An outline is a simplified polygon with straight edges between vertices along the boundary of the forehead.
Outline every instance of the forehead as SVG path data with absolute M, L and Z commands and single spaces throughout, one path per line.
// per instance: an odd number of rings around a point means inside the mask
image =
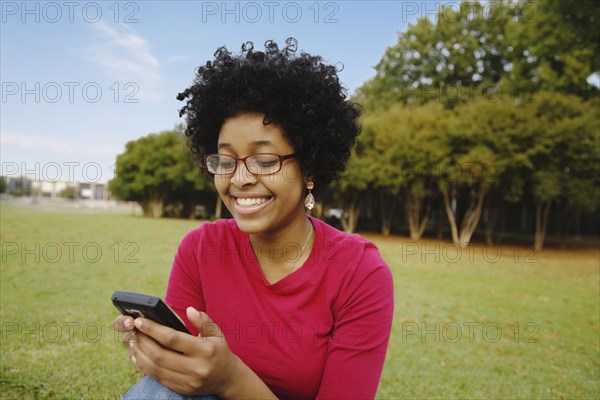
M 292 147 L 284 136 L 281 128 L 277 125 L 272 123 L 267 125 L 263 124 L 264 115 L 257 113 L 245 113 L 226 119 L 221 128 L 219 133 L 218 144 L 219 149 L 229 149 L 238 152 L 250 152 L 262 147 L 265 151 L 293 151 Z

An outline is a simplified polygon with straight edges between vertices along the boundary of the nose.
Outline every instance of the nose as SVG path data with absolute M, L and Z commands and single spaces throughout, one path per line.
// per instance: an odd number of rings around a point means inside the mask
M 245 164 L 242 160 L 238 160 L 236 169 L 231 179 L 231 183 L 239 187 L 244 186 L 248 184 L 252 184 L 256 183 L 257 179 L 256 175 L 252 174 L 248 169 Z

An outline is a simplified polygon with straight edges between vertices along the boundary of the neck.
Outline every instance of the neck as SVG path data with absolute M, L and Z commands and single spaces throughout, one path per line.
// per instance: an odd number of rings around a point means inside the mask
M 287 226 L 284 231 L 274 234 L 251 234 L 250 239 L 251 245 L 265 275 L 269 273 L 276 275 L 286 275 L 301 265 L 307 259 L 314 240 L 314 236 L 312 224 L 303 212 L 302 218 Z

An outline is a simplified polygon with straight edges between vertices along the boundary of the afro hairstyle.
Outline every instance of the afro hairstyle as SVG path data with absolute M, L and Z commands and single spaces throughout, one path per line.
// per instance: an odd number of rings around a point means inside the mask
M 304 175 L 311 177 L 315 184 L 315 190 L 323 189 L 332 181 L 338 179 L 350 156 L 351 149 L 360 131 L 358 120 L 361 110 L 360 105 L 346 100 L 346 89 L 340 85 L 335 66 L 324 64 L 323 58 L 306 53 L 296 54 L 297 40 L 289 37 L 282 51 L 275 42 L 270 40 L 265 43 L 265 51 L 254 51 L 253 42 L 245 42 L 239 55 L 233 55 L 224 47 L 217 48 L 213 60 L 198 68 L 192 85 L 177 96 L 178 100 L 187 102 L 178 115 L 186 117 L 185 132 L 191 152 L 202 162 L 204 154 L 216 153 L 220 129 L 226 119 L 243 113 L 256 112 L 264 115 L 263 124 L 273 123 L 281 128 L 285 138 L 295 150 Z

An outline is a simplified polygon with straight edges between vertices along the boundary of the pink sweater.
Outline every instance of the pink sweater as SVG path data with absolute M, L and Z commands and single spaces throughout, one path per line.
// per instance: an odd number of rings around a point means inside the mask
M 184 321 L 192 334 L 197 334 L 197 329 L 186 319 L 185 310 L 189 305 L 204 311 L 223 331 L 231 351 L 240 357 L 269 387 L 280 398 L 367 399 L 375 396 L 386 354 L 393 314 L 393 284 L 391 272 L 374 245 L 358 235 L 346 234 L 317 219 L 310 217 L 315 229 L 315 240 L 309 259 L 295 272 L 270 285 L 265 278 L 257 260 L 270 254 L 254 254 L 247 234 L 240 231 L 234 220 L 222 220 L 204 224 L 188 233 L 181 243 L 175 258 L 168 285 L 166 301 Z M 273 251 L 286 250 L 290 257 L 296 257 L 300 244 L 283 244 L 274 245 Z

